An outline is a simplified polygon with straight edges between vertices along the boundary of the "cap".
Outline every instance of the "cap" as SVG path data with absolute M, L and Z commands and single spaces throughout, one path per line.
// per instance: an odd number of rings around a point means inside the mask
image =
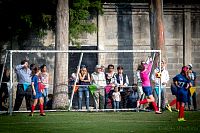
M 101 68 L 101 65 L 96 65 L 97 70 L 98 69 Z
M 192 68 L 192 64 L 187 65 Z

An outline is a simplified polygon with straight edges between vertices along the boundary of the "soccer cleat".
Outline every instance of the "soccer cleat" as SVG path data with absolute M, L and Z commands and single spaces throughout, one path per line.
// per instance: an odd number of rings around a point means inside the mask
M 183 118 L 178 118 L 178 122 L 185 122 L 187 121 Z
M 46 114 L 44 113 L 40 113 L 40 116 L 46 116 Z
M 33 113 L 31 113 L 28 115 L 33 117 Z
M 155 114 L 161 114 L 163 113 L 159 111 L 155 111 Z
M 171 113 L 172 111 L 171 106 L 168 104 L 167 103 L 166 107 Z

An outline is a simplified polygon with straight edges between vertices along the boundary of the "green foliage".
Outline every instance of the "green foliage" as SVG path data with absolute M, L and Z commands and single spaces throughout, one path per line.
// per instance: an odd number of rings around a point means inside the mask
M 32 26 L 32 20 L 30 19 L 32 19 L 31 15 L 22 15 L 20 18 L 22 19 L 20 20 L 24 20 L 28 25 L 30 29 Z
M 93 33 L 97 30 L 96 24 L 93 22 L 92 21 L 92 13 L 97 12 L 102 12 L 102 8 L 101 5 L 100 0 L 94 1 L 95 2 L 88 0 L 75 0 L 70 9 L 70 18 L 69 27 L 70 41 L 74 44 L 79 46 L 81 42 L 78 41 L 78 40 L 81 36 L 82 35 L 88 33 L 92 34 Z

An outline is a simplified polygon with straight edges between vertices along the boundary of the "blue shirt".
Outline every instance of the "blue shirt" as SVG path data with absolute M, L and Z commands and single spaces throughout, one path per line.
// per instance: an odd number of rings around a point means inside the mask
M 25 69 L 23 65 L 17 65 L 15 69 L 17 75 L 18 83 L 21 84 L 26 84 L 24 83 L 28 84 L 26 83 L 31 84 L 31 70 L 29 68 Z
M 39 76 L 35 75 L 32 77 L 32 81 L 34 84 L 34 88 L 36 93 L 40 92 L 39 91 L 38 82 L 38 77 Z
M 184 75 L 180 74 L 176 75 L 173 79 L 174 82 L 178 81 L 176 82 L 178 82 L 178 87 L 177 85 L 178 89 L 186 89 L 187 86 L 189 82 L 189 78 L 188 80 Z

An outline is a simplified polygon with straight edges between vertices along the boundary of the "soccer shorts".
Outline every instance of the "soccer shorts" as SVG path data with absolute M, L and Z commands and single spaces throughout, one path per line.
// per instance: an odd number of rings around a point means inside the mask
M 152 95 L 152 87 L 150 86 L 143 86 L 143 92 L 144 92 L 146 96 L 148 96 Z

